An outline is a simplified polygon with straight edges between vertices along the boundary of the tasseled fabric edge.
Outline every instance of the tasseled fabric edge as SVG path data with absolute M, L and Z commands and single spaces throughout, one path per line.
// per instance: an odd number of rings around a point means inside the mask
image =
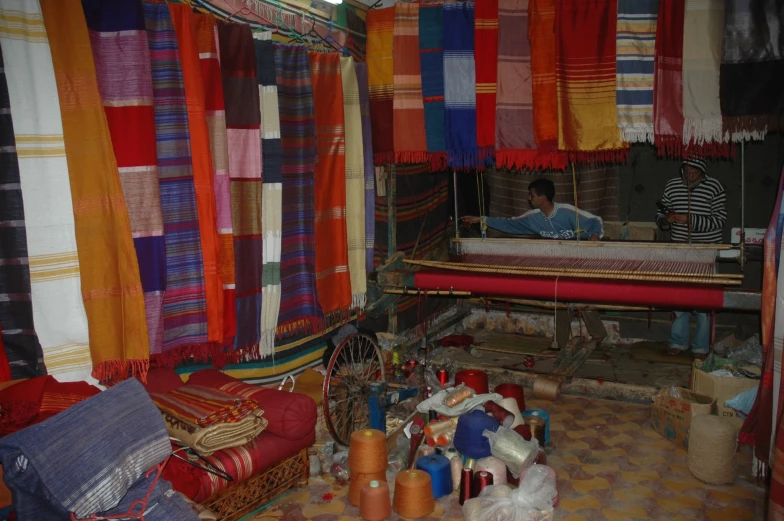
M 573 163 L 607 164 L 624 163 L 628 160 L 629 146 L 623 148 L 591 151 L 571 150 L 564 150 L 563 152 L 568 153 L 569 160 Z
M 569 158 L 568 154 L 560 152 L 556 150 L 548 151 L 543 151 L 539 149 L 500 149 L 496 151 L 496 167 L 517 170 L 565 170 L 568 164 Z
M 398 152 L 395 152 L 395 164 L 419 164 L 429 162 L 429 154 L 425 151 L 402 151 Z
M 437 172 L 441 172 L 447 169 L 447 164 L 446 151 L 440 152 L 429 152 L 429 172 L 432 173 Z
M 109 386 L 133 376 L 146 384 L 146 377 L 151 364 L 151 360 L 141 360 L 135 359 L 126 361 L 118 360 L 111 360 L 105 361 L 93 367 L 92 376 L 102 384 Z
M 693 153 L 705 158 L 724 159 L 731 159 L 735 157 L 735 143 L 731 142 L 716 143 L 710 142 L 699 144 L 691 143 L 685 145 L 681 137 L 672 135 L 656 135 L 654 142 L 656 149 L 657 155 L 661 157 L 667 157 L 681 159 L 684 155 Z
M 395 163 L 395 153 L 391 151 L 385 152 L 377 152 L 373 154 L 373 160 L 375 166 L 382 166 Z

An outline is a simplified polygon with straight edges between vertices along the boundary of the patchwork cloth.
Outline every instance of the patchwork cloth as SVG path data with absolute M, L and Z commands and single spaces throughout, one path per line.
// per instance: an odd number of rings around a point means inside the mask
M 496 128 L 496 107 L 498 71 L 500 67 L 499 56 L 499 0 L 484 0 L 475 3 L 475 20 L 474 33 L 475 51 L 477 140 L 479 150 L 480 160 L 483 164 L 492 164 L 495 154 Z M 522 30 L 518 29 L 521 35 L 525 34 Z
M 84 268 L 81 275 L 82 296 L 90 325 L 89 334 L 94 376 L 104 382 L 112 382 L 126 378 L 130 375 L 145 377 L 148 368 L 150 350 L 141 280 L 119 173 L 101 100 L 87 27 L 80 0 L 56 0 L 40 2 L 51 50 L 60 101 L 63 135 L 71 189 L 79 263 Z
M 149 3 L 143 3 L 151 61 L 160 193 L 165 235 L 167 287 L 163 302 L 164 339 L 161 353 L 151 353 L 157 363 L 171 367 L 192 356 L 204 361 L 209 355 L 207 340 L 208 329 L 201 243 L 190 150 L 188 119 L 179 54 L 171 51 L 178 47 L 167 4 Z
M 367 57 L 368 77 L 374 157 L 374 164 L 378 165 L 394 163 L 393 96 L 393 32 L 395 13 L 395 6 L 379 9 L 372 9 L 367 12 Z
M 618 0 L 616 35 L 616 92 L 617 114 L 621 140 L 627 142 L 644 142 L 653 143 L 653 112 L 654 62 L 655 42 L 659 9 L 659 0 Z
M 555 27 L 556 0 L 529 0 L 529 25 L 528 36 L 531 47 L 531 75 L 533 99 L 534 136 L 538 148 L 544 152 L 554 151 L 558 144 L 558 104 L 556 88 L 556 58 Z
M 50 48 L 39 2 L 35 0 L 11 0 L 0 3 L 0 43 L 2 49 L 12 117 L 22 196 L 24 207 L 33 314 L 35 330 L 42 348 L 48 372 L 63 381 L 91 380 L 92 363 L 90 355 L 87 319 L 81 291 L 81 280 L 74 222 L 74 211 L 63 137 L 63 125 Z
M 358 87 L 362 129 L 364 190 L 365 196 L 364 227 L 365 241 L 365 266 L 367 272 L 373 272 L 373 263 L 375 228 L 375 172 L 373 160 L 372 133 L 371 129 L 369 95 L 367 77 L 367 64 L 361 63 L 355 63 Z
M 215 195 L 216 215 L 219 248 L 218 257 L 218 273 L 223 285 L 223 338 L 222 345 L 232 345 L 236 332 L 235 271 L 229 168 L 225 107 L 221 72 L 217 47 L 217 30 L 214 16 L 191 13 L 190 19 L 196 34 L 204 91 L 205 115 L 208 128 L 211 154 L 213 165 L 213 190 Z
M 431 171 L 436 172 L 446 169 L 446 153 L 444 113 L 444 70 L 443 47 L 443 3 L 433 3 L 420 5 L 419 12 L 419 44 L 422 90 L 427 148 Z
M 99 88 L 111 137 L 129 217 L 143 288 L 150 349 L 152 353 L 161 353 L 163 337 L 162 311 L 163 295 L 166 288 L 166 259 L 163 221 L 158 179 L 153 100 L 150 60 L 141 0 L 127 1 L 111 6 L 102 0 L 84 0 L 82 4 L 89 29 Z M 128 81 L 129 75 L 136 81 Z
M 163 411 L 190 424 L 202 427 L 207 427 L 223 423 L 236 423 L 259 409 L 258 403 L 253 400 L 239 398 L 231 394 L 213 388 L 197 385 L 187 384 L 164 393 L 151 392 L 150 396 L 157 407 Z
M 16 151 L 9 96 L 1 48 L 0 50 L 0 166 L 0 185 L 5 186 L 0 192 L 0 327 L 0 338 L 6 363 L 12 362 L 11 375 L 15 379 L 36 377 L 46 372 L 40 343 L 34 329 L 30 276 L 23 196 L 21 189 L 19 164 Z M 0 21 L 0 38 L 4 28 Z

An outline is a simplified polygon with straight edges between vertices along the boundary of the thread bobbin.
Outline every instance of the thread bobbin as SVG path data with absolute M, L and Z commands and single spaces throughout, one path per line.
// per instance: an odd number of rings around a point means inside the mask
M 562 383 L 560 380 L 541 375 L 536 377 L 533 387 L 534 395 L 537 399 L 542 399 L 550 401 L 554 401 L 559 396 Z
M 397 475 L 395 482 L 395 487 L 393 503 L 394 511 L 401 516 L 409 518 L 417 518 L 429 515 L 435 509 L 435 503 L 430 476 L 426 472 L 419 470 L 404 470 Z

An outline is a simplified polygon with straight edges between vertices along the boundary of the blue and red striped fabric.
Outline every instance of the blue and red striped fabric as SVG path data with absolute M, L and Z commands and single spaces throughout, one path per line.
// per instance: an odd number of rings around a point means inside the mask
M 443 4 L 426 5 L 422 4 L 419 10 L 419 36 L 420 58 L 427 144 L 427 148 L 430 158 L 430 171 L 443 171 L 446 167 L 446 152 L 444 110 L 444 64 L 443 41 Z

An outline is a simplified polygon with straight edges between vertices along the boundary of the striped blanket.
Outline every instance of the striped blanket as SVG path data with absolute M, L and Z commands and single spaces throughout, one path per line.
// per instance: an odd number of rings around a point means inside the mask
M 394 163 L 393 98 L 393 33 L 395 10 L 394 6 L 381 9 L 372 9 L 367 12 L 367 58 L 368 76 L 374 157 L 374 163 L 378 165 Z
M 367 277 L 365 266 L 365 188 L 364 157 L 362 129 L 362 119 L 357 76 L 353 58 L 340 58 L 340 64 L 344 106 L 346 167 L 345 171 L 346 189 L 346 217 L 348 248 L 348 261 L 352 298 L 351 309 L 364 309 L 366 303 Z
M 480 161 L 484 164 L 492 164 L 495 156 L 497 83 L 499 64 L 499 0 L 483 0 L 475 3 L 475 21 L 474 34 L 475 50 L 477 143 L 479 149 Z M 522 30 L 518 29 L 521 35 L 525 34 Z
M 225 108 L 221 73 L 217 48 L 216 24 L 214 16 L 191 13 L 190 19 L 195 29 L 201 68 L 204 93 L 206 122 L 208 127 L 211 155 L 213 166 L 213 188 L 215 196 L 217 229 L 219 246 L 218 261 L 218 273 L 223 285 L 223 338 L 222 345 L 233 345 L 236 329 L 235 270 L 231 200 Z
M 419 49 L 419 4 L 413 3 L 397 2 L 394 7 L 395 13 L 393 33 L 393 124 L 395 160 L 396 164 L 409 163 L 420 163 L 428 161 L 426 136 Z
M 25 229 L 25 213 L 20 181 L 20 172 L 15 145 L 13 123 L 10 110 L 10 102 L 3 62 L 2 52 L 0 52 L 0 164 L 5 165 L 0 171 L 0 185 L 5 187 L 0 193 L 0 326 L 0 341 L 3 345 L 4 355 L 11 366 L 11 374 L 14 379 L 29 378 L 45 373 L 41 346 L 34 329 L 33 314 L 27 240 Z M 0 25 L 0 37 L 3 29 Z
M 316 286 L 319 300 L 326 323 L 330 324 L 345 317 L 351 305 L 351 286 L 348 267 L 348 249 L 346 219 L 346 190 L 345 127 L 343 107 L 343 96 L 339 54 L 309 52 L 309 58 L 312 82 L 318 156 L 315 170 L 314 211 Z
M 151 353 L 155 362 L 171 367 L 193 355 L 198 359 L 206 359 L 209 354 L 207 347 L 207 317 L 202 258 L 198 218 L 191 160 L 187 113 L 180 62 L 176 52 L 177 44 L 167 4 L 143 3 L 151 61 L 159 182 L 165 237 L 167 287 L 163 302 L 164 339 L 161 353 Z
M 86 0 L 82 3 L 90 34 L 100 93 L 111 136 L 130 221 L 143 288 L 150 349 L 154 353 L 161 352 L 163 339 L 162 304 L 166 283 L 164 230 L 158 179 L 151 72 L 147 36 L 144 25 L 141 0 L 120 4 L 112 9 L 102 0 Z M 137 81 L 128 81 L 127 72 Z
M 219 240 L 216 224 L 216 206 L 213 182 L 213 163 L 210 145 L 210 134 L 206 119 L 206 101 L 196 34 L 191 19 L 193 12 L 189 5 L 181 4 L 170 4 L 169 8 L 177 40 L 182 72 L 187 115 L 197 212 L 198 216 L 204 275 L 204 284 L 207 308 L 208 341 L 213 345 L 221 345 L 224 338 L 223 322 L 224 316 L 223 284 L 218 272 Z
M 226 117 L 234 244 L 236 292 L 236 334 L 232 356 L 235 359 L 247 353 L 257 356 L 260 337 L 263 255 L 262 219 L 261 122 L 254 45 L 250 27 L 244 25 L 218 22 L 219 47 Z
M 273 42 L 269 39 L 271 33 L 256 33 L 254 42 L 261 103 L 262 123 L 262 175 L 263 179 L 262 192 L 262 230 L 264 235 L 262 308 L 260 353 L 262 357 L 274 354 L 274 343 L 280 307 L 281 291 L 280 273 L 282 225 L 282 183 L 281 166 L 282 156 L 278 93 L 275 74 L 275 58 Z
M 537 147 L 543 152 L 551 152 L 557 150 L 558 140 L 558 106 L 556 86 L 556 61 L 555 26 L 556 0 L 529 0 L 529 25 L 528 36 L 531 47 L 531 75 L 533 102 L 534 134 Z
M 282 192 L 283 220 L 281 264 L 281 303 L 278 324 L 278 334 L 290 335 L 303 331 L 321 331 L 323 324 L 323 319 L 316 292 L 315 278 L 314 219 L 314 172 L 317 156 L 313 102 L 313 91 L 307 50 L 304 46 L 275 44 L 275 64 L 281 127 L 282 161 Z
M 620 140 L 617 122 L 616 95 L 616 34 L 617 0 L 559 0 L 556 18 L 556 84 L 558 96 L 558 149 L 569 151 L 574 160 L 609 162 L 625 159 L 628 149 Z
M 150 396 L 157 407 L 161 410 L 188 423 L 202 427 L 207 427 L 221 423 L 234 423 L 238 422 L 260 408 L 255 400 L 244 399 L 220 390 L 198 385 L 187 384 L 164 393 L 151 392 Z
M 364 221 L 365 225 L 365 264 L 367 272 L 373 272 L 373 255 L 375 231 L 375 172 L 373 162 L 372 134 L 371 129 L 369 95 L 367 77 L 367 65 L 363 63 L 355 63 L 355 69 L 357 77 L 361 115 L 363 151 L 363 164 L 365 199 Z
M 617 64 L 616 69 L 616 90 L 617 115 L 621 141 L 628 142 L 644 142 L 653 143 L 653 101 L 655 41 L 659 8 L 659 0 L 618 0 L 616 43 Z
M 661 0 L 657 24 L 655 60 L 654 111 L 654 142 L 658 154 L 679 157 L 683 155 L 682 139 L 684 122 L 683 109 L 682 69 L 683 51 L 683 34 L 685 7 L 685 0 Z
M 439 3 L 421 5 L 419 11 L 419 38 L 422 91 L 424 107 L 427 148 L 431 172 L 441 171 L 446 168 L 446 152 L 444 114 L 443 25 L 443 4 Z
M 448 166 L 458 169 L 467 169 L 476 167 L 479 161 L 476 134 L 476 104 L 474 46 L 474 2 L 450 3 L 445 3 L 443 12 L 445 107 L 445 119 L 447 162 Z
M 81 290 L 81 279 L 74 225 L 74 211 L 64 145 L 61 113 L 50 49 L 38 0 L 11 0 L 0 3 L 0 44 L 2 48 L 12 116 L 25 218 L 33 313 L 36 333 L 40 342 L 49 373 L 64 381 L 91 380 L 92 361 L 90 357 L 87 320 Z

